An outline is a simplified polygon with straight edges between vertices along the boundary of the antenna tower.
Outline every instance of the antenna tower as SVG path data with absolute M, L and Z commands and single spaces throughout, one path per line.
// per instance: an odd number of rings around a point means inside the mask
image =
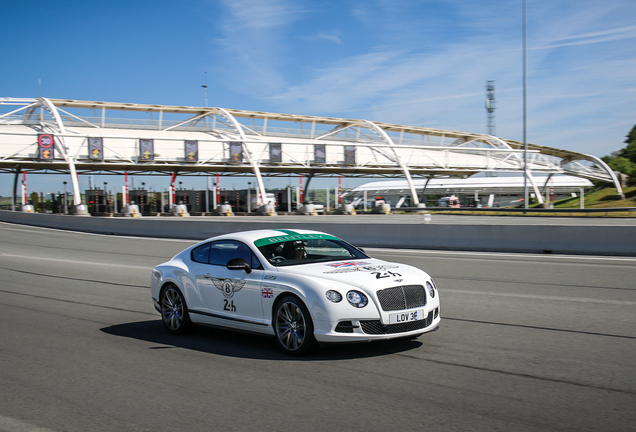
M 486 82 L 486 100 L 485 105 L 487 113 L 487 134 L 495 137 L 495 116 L 494 112 L 496 108 L 495 91 L 495 82 L 491 80 Z

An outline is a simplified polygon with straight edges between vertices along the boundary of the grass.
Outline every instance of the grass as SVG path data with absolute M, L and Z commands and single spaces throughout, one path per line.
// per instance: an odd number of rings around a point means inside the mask
M 594 189 L 585 193 L 584 198 L 584 208 L 613 208 L 636 207 L 636 186 L 631 186 L 623 189 L 625 199 L 618 198 L 616 188 L 602 188 Z M 562 209 L 575 208 L 581 208 L 581 202 L 580 197 L 574 197 L 565 200 L 561 200 L 554 203 L 554 207 Z

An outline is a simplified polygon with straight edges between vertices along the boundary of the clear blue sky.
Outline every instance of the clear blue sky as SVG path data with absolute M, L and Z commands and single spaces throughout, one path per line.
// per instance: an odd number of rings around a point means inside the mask
M 37 97 L 41 93 L 44 97 L 121 102 L 203 106 L 203 84 L 207 72 L 210 106 L 241 109 L 354 118 L 471 132 L 486 132 L 485 81 L 496 81 L 496 134 L 501 137 L 522 140 L 522 0 L 449 1 L 303 0 L 163 0 L 55 1 L 23 0 L 3 2 L 0 59 L 0 97 Z M 635 0 L 528 0 L 528 142 L 602 156 L 624 147 L 625 136 L 636 123 L 636 8 Z M 1 196 L 10 194 L 9 177 L 2 176 Z

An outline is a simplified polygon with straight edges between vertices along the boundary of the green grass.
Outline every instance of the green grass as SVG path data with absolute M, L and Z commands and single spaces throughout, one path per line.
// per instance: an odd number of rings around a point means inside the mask
M 584 208 L 613 208 L 636 207 L 636 187 L 632 186 L 623 189 L 625 199 L 620 199 L 617 195 L 617 190 L 614 188 L 601 188 L 587 191 L 584 196 Z M 562 209 L 573 208 L 580 208 L 581 201 L 579 196 L 555 202 L 553 207 Z

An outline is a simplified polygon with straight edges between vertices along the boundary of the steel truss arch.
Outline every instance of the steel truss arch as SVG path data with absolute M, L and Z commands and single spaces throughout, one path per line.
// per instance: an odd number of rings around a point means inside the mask
M 487 135 L 409 126 L 356 119 L 296 115 L 210 107 L 170 106 L 39 98 L 35 99 L 0 98 L 0 109 L 11 107 L 7 112 L 0 112 L 0 172 L 13 172 L 19 164 L 22 170 L 37 172 L 49 171 L 68 172 L 76 179 L 78 173 L 112 172 L 171 173 L 177 171 L 182 175 L 213 172 L 225 175 L 255 175 L 262 200 L 265 193 L 262 175 L 282 176 L 294 174 L 313 176 L 340 175 L 354 177 L 404 177 L 412 184 L 412 177 L 469 176 L 479 172 L 523 172 L 523 143 Z M 623 192 L 613 171 L 599 158 L 570 151 L 530 144 L 528 149 L 529 171 L 551 174 L 565 174 L 614 183 L 619 194 Z M 38 161 L 34 151 L 37 147 L 36 138 L 38 128 L 43 131 L 55 131 L 57 148 L 63 161 Z M 140 161 L 136 142 L 143 137 L 156 141 L 155 158 L 150 162 Z M 87 154 L 88 137 L 103 136 L 105 154 L 103 160 L 91 160 Z M 186 163 L 183 156 L 183 140 L 198 140 L 201 155 L 195 163 Z M 240 141 L 246 162 L 233 163 L 227 158 L 229 142 Z M 150 120 L 108 117 L 106 113 L 118 112 L 132 118 L 138 113 L 150 114 Z M 327 152 L 324 160 L 316 160 L 315 145 L 323 145 Z M 280 160 L 271 160 L 271 144 L 278 144 L 281 153 Z M 355 149 L 355 160 L 346 161 L 345 146 Z M 413 202 L 420 202 L 412 187 Z M 90 111 L 93 115 L 80 115 L 77 111 Z

